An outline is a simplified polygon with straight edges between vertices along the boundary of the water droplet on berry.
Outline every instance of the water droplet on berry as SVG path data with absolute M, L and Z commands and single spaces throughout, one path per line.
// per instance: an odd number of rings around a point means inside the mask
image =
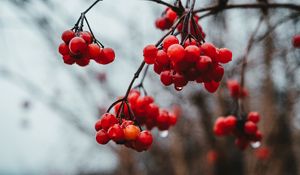
M 164 138 L 168 136 L 169 133 L 168 130 L 164 130 L 166 131 L 162 131 L 159 133 L 160 137 Z
M 251 142 L 251 147 L 253 148 L 257 148 L 261 146 L 261 142 L 257 141 L 258 142 Z
M 174 88 L 178 91 L 180 91 L 184 88 L 182 87 L 176 87 Z

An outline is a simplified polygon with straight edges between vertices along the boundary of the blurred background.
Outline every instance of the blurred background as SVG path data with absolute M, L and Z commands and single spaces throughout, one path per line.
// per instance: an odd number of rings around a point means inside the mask
M 190 84 L 180 93 L 171 88 L 162 86 L 157 75 L 150 69 L 145 82 L 145 87 L 150 95 L 154 96 L 157 103 L 162 107 L 180 110 L 180 118 L 176 126 L 170 129 L 168 134 L 154 130 L 154 142 L 150 151 L 139 153 L 113 143 L 104 146 L 98 145 L 95 140 L 94 123 L 112 102 L 124 94 L 135 71 L 142 60 L 142 49 L 146 44 L 155 43 L 164 33 L 154 28 L 154 21 L 166 7 L 143 0 L 103 0 L 86 15 L 97 38 L 106 46 L 114 48 L 116 52 L 116 60 L 108 66 L 99 65 L 92 62 L 86 67 L 72 66 L 64 64 L 57 50 L 62 32 L 73 27 L 81 12 L 91 4 L 94 0 L 0 0 L 0 156 L 0 174 L 7 175 L 59 175 L 63 174 L 144 175 L 172 174 L 179 175 L 260 175 L 299 175 L 300 157 L 300 75 L 300 50 L 292 47 L 291 38 L 300 31 L 299 12 L 287 9 L 273 9 L 268 11 L 259 9 L 233 9 L 203 18 L 200 22 L 206 35 L 206 41 L 212 42 L 218 47 L 227 47 L 233 51 L 233 61 L 225 66 L 226 70 L 221 87 L 215 94 L 209 94 L 202 86 L 195 83 Z M 249 48 L 248 60 L 245 82 L 249 95 L 246 99 L 246 111 L 258 111 L 263 116 L 259 126 L 265 136 L 259 148 L 250 147 L 245 151 L 240 151 L 235 147 L 233 138 L 216 138 L 212 133 L 212 126 L 216 117 L 231 113 L 233 104 L 225 82 L 230 79 L 240 80 L 241 60 Z M 203 0 L 196 3 L 198 9 L 218 2 L 211 0 Z M 230 3 L 256 3 L 262 0 L 229 0 Z M 298 0 L 271 0 L 267 2 L 293 3 L 300 5 Z M 257 32 L 254 33 L 255 42 L 249 47 L 249 40 L 258 24 L 262 18 Z

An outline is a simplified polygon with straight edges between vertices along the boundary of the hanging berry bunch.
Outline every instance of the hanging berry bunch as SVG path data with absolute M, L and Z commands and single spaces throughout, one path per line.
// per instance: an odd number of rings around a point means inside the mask
M 153 140 L 152 134 L 149 130 L 156 126 L 161 130 L 167 130 L 171 125 L 175 125 L 177 118 L 174 114 L 167 111 L 168 110 L 159 109 L 158 105 L 155 104 L 153 97 L 149 96 L 141 96 L 140 92 L 134 89 L 129 92 L 127 98 L 122 98 L 114 103 L 102 117 L 97 121 L 95 125 L 96 132 L 96 141 L 100 144 L 107 144 L 111 140 L 118 144 L 123 144 L 127 147 L 131 148 L 137 151 L 144 151 L 150 148 Z M 113 106 L 115 110 L 115 114 L 108 113 Z M 145 125 L 148 130 L 142 131 L 141 125 Z
M 232 135 L 236 137 L 235 143 L 238 148 L 242 150 L 246 149 L 250 142 L 257 142 L 261 141 L 262 137 L 262 133 L 258 130 L 257 125 L 260 119 L 260 117 L 259 113 L 255 112 L 252 112 L 248 113 L 247 118 L 237 119 L 237 116 L 232 115 L 225 117 L 218 117 L 216 121 L 215 122 L 213 130 L 215 135 L 218 136 L 223 136 Z
M 59 45 L 59 52 L 62 56 L 64 63 L 71 65 L 75 63 L 80 66 L 87 66 L 90 62 L 90 60 L 93 60 L 99 64 L 103 64 L 104 65 L 113 62 L 115 58 L 115 54 L 113 48 L 104 48 L 104 45 L 100 41 L 96 39 L 91 29 L 88 21 L 85 15 L 98 1 L 96 1 L 90 8 L 83 12 L 75 25 L 72 29 L 64 31 L 62 34 L 61 38 L 64 42 Z M 89 31 L 83 31 L 84 22 L 87 24 Z

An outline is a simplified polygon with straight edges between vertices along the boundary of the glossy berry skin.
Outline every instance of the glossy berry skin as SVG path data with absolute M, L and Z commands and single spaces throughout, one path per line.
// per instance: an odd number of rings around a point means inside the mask
M 67 45 L 69 43 L 71 39 L 75 37 L 75 32 L 74 32 L 71 30 L 67 30 L 63 32 L 61 38 Z
M 170 64 L 170 60 L 167 54 L 164 50 L 160 50 L 157 52 L 156 59 L 156 63 L 161 65 L 164 66 L 168 66 Z
M 245 133 L 250 134 L 255 134 L 257 130 L 257 127 L 255 123 L 251 121 L 247 121 L 244 126 L 244 129 Z
M 198 59 L 200 55 L 200 51 L 201 52 L 199 48 L 200 47 L 198 47 L 194 45 L 189 45 L 191 46 L 187 46 L 185 49 L 185 60 L 189 62 L 196 62 Z
M 98 131 L 101 129 L 102 129 L 101 123 L 101 119 L 97 120 L 97 122 L 95 124 L 95 130 Z
M 128 141 L 132 140 L 135 140 L 138 136 L 140 134 L 140 130 L 137 126 L 133 125 L 130 125 L 126 126 L 124 130 L 124 134 L 125 140 L 130 140 Z
M 144 60 L 147 64 L 154 64 L 155 60 L 158 50 L 155 45 L 148 45 L 144 48 L 143 52 Z
M 169 8 L 166 12 L 166 18 L 170 20 L 172 22 L 174 22 L 177 17 L 176 11 L 175 13 L 172 9 Z
M 204 86 L 207 91 L 211 93 L 214 93 L 218 88 L 220 84 L 219 82 L 211 81 L 212 82 L 208 82 L 204 83 Z
M 172 127 L 173 126 L 177 123 L 177 116 L 175 114 L 171 113 L 169 113 L 169 123 Z
M 196 66 L 198 70 L 203 72 L 207 70 L 208 70 L 208 68 L 212 65 L 212 61 L 210 57 L 206 56 L 200 56 L 200 59 L 197 61 Z
M 80 37 L 75 37 L 71 39 L 69 45 L 70 52 L 75 55 L 82 54 L 84 53 L 87 47 L 87 45 L 84 39 Z
M 88 47 L 88 53 L 90 57 L 90 58 L 94 59 L 101 56 L 101 53 L 102 49 L 96 44 L 89 44 Z
M 224 74 L 224 70 L 223 66 L 222 66 L 219 64 L 215 64 L 214 66 L 213 64 L 212 70 L 213 70 L 212 74 L 211 74 L 214 81 L 219 82 L 222 80 Z
M 64 55 L 63 58 L 64 63 L 67 64 L 71 65 L 75 63 L 75 59 L 69 55 Z
M 167 112 L 166 111 L 162 111 L 157 117 L 156 119 L 156 123 L 160 131 L 161 130 L 167 130 L 169 127 L 170 126 L 169 121 L 169 116 Z
M 95 61 L 100 64 L 104 64 L 105 65 L 110 63 L 114 61 L 115 57 L 115 53 L 113 49 L 111 48 L 103 48 L 101 53 L 100 57 L 95 58 Z
M 172 84 L 173 82 L 173 78 L 170 71 L 166 70 L 166 71 L 161 72 L 160 77 L 161 82 L 166 86 L 168 86 Z
M 96 141 L 100 144 L 107 144 L 110 140 L 110 139 L 106 131 L 102 129 L 100 130 L 96 133 Z
M 68 55 L 69 53 L 69 49 L 67 44 L 63 43 L 62 42 L 59 46 L 59 53 L 64 56 L 64 55 Z
M 253 123 L 258 123 L 260 120 L 260 116 L 258 112 L 252 112 L 248 113 L 247 119 L 250 121 L 255 122 Z
M 229 49 L 225 48 L 222 48 L 218 50 L 218 56 L 217 61 L 221 63 L 225 63 L 223 64 L 230 62 L 232 59 L 232 53 Z
M 179 44 L 179 41 L 176 36 L 170 35 L 166 37 L 163 41 L 163 48 L 166 52 L 170 46 L 174 44 Z
M 216 56 L 217 56 L 217 52 L 216 48 L 213 44 L 209 43 L 205 43 L 201 45 L 201 50 L 202 52 L 213 60 L 215 60 Z
M 93 40 L 92 35 L 91 36 L 90 32 L 84 31 L 82 32 L 80 32 L 80 37 L 84 39 L 87 44 L 91 44 Z
M 231 115 L 231 116 L 226 117 L 224 121 L 226 126 L 226 130 L 227 129 L 231 131 L 236 127 L 237 121 L 236 117 Z
M 76 60 L 76 64 L 83 67 L 88 65 L 90 63 L 90 59 L 87 57 L 83 57 L 85 58 L 78 59 Z
M 118 120 L 115 116 L 115 115 L 108 113 L 106 113 L 102 115 L 101 120 L 101 126 L 104 130 L 108 130 L 111 126 L 118 123 Z
M 180 61 L 184 58 L 185 54 L 185 50 L 184 50 L 183 46 L 182 46 L 179 44 L 175 44 L 171 45 L 169 48 L 168 46 L 167 53 L 167 54 L 171 61 L 175 62 L 175 63 Z
M 295 48 L 300 48 L 300 34 L 296 35 L 295 35 L 292 40 L 292 43 Z
M 220 117 L 216 120 L 213 130 L 214 134 L 218 136 L 223 136 L 227 134 L 226 127 L 225 119 L 224 117 Z
M 119 142 L 120 142 L 124 141 L 125 137 L 124 132 L 122 128 L 119 124 L 115 124 L 109 128 L 108 133 L 109 138 L 118 143 Z
M 144 147 L 142 148 L 147 149 L 152 145 L 153 139 L 152 134 L 148 131 L 147 130 L 140 132 L 140 133 L 136 140 L 138 142 L 139 146 Z

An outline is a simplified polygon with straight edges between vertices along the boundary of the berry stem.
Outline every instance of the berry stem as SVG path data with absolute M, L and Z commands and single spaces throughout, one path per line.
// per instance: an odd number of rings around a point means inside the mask
M 93 38 L 93 39 L 96 43 L 97 44 L 101 46 L 103 49 L 104 47 L 104 45 L 98 40 L 96 38 L 92 30 L 88 21 L 86 17 L 84 15 L 84 20 L 85 20 L 91 34 Z
M 101 0 L 96 0 L 90 7 L 83 12 L 83 14 L 85 14 L 95 6 L 98 2 L 103 1 Z

